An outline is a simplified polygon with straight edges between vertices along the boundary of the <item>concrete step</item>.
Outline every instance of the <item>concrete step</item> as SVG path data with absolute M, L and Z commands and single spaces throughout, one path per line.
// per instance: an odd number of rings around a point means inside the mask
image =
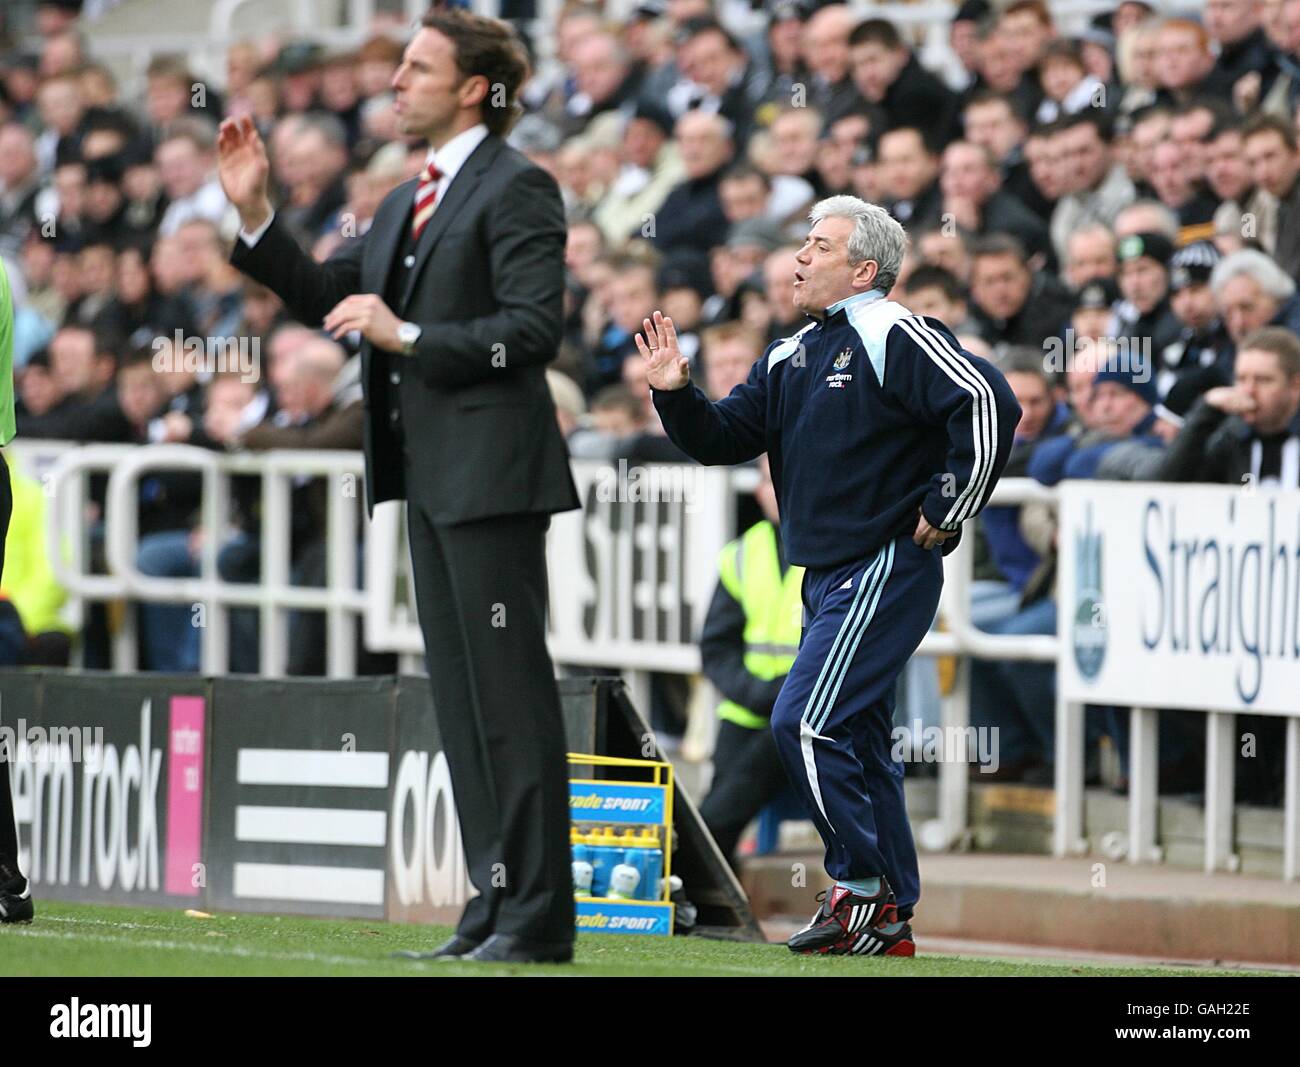
M 914 922 L 918 938 L 950 939 L 1169 960 L 1300 966 L 1300 886 L 1273 879 L 1131 864 L 1094 858 L 1064 859 L 1026 855 L 970 853 L 921 856 L 922 894 Z M 744 861 L 740 878 L 759 920 L 789 919 L 804 923 L 817 907 L 815 897 L 828 883 L 820 852 L 778 854 Z

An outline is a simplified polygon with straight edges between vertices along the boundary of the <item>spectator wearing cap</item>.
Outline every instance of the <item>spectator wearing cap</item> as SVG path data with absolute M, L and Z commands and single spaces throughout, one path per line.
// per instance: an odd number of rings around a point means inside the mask
M 653 243 L 658 250 L 667 253 L 679 247 L 694 248 L 705 252 L 724 241 L 729 225 L 721 205 L 719 186 L 723 174 L 733 158 L 734 149 L 730 125 L 724 116 L 703 111 L 693 111 L 683 115 L 676 121 L 675 132 L 686 178 L 672 190 L 655 216 Z
M 979 91 L 965 101 L 962 110 L 965 140 L 989 150 L 998 163 L 1002 189 L 1044 221 L 1050 221 L 1054 201 L 1047 198 L 1033 181 L 1025 154 L 1025 146 L 1028 129 L 1025 119 L 1008 96 L 990 91 Z
M 1245 337 L 1265 326 L 1276 325 L 1300 333 L 1300 296 L 1296 292 L 1296 282 L 1271 258 L 1258 250 L 1244 249 L 1226 257 L 1213 268 L 1210 284 L 1219 313 L 1233 342 L 1239 345 Z
M 631 236 L 640 236 L 647 219 L 658 211 L 672 190 L 687 176 L 679 152 L 670 138 L 670 119 L 664 111 L 643 103 L 638 105 L 624 126 L 620 146 L 620 163 L 617 175 L 593 211 L 592 220 L 600 227 L 610 246 L 619 247 Z
M 1118 263 L 1115 237 L 1110 228 L 1100 223 L 1092 223 L 1075 230 L 1067 239 L 1066 256 L 1062 273 L 1064 279 L 1071 288 L 1077 291 L 1089 282 L 1099 279 L 1113 279 L 1118 272 Z
M 911 127 L 901 127 L 887 132 L 879 138 L 878 171 L 885 207 L 910 233 L 938 222 L 942 213 L 942 192 L 938 183 L 939 164 L 921 131 Z
M 1117 333 L 1129 339 L 1130 343 L 1149 345 L 1151 351 L 1158 354 L 1178 337 L 1179 326 L 1169 304 L 1169 277 L 1168 262 L 1173 252 L 1173 245 L 1164 235 L 1156 233 L 1137 233 L 1122 238 L 1117 245 L 1119 268 L 1117 277 L 1123 301 L 1119 309 Z
M 937 77 L 924 68 L 902 38 L 894 24 L 884 19 L 867 19 L 854 28 L 849 38 L 853 82 L 864 99 L 880 107 L 885 116 L 887 130 L 909 128 L 924 131 L 931 149 L 938 149 L 958 133 L 958 96 Z
M 1071 309 L 1069 295 L 1052 275 L 1031 269 L 1023 247 L 1015 238 L 1005 235 L 993 235 L 976 242 L 972 255 L 970 295 L 980 336 L 997 351 L 1016 345 L 1039 347 L 1050 337 L 1058 335 Z
M 40 187 L 40 180 L 34 138 L 27 128 L 15 121 L 0 127 L 0 251 L 10 255 L 16 255 L 28 234 L 37 224 L 36 202 Z
M 1086 430 L 1077 435 L 1064 435 L 1045 442 L 1036 450 L 1028 465 L 1028 474 L 1045 485 L 1055 485 L 1065 478 L 1094 478 L 1105 455 L 1117 445 L 1126 441 L 1137 441 L 1153 448 L 1162 448 L 1165 440 L 1157 434 L 1157 391 L 1151 367 L 1142 359 L 1124 359 L 1122 352 L 1106 355 L 1103 366 L 1093 377 Z
M 692 18 L 684 23 L 678 35 L 678 65 L 683 78 L 667 92 L 665 100 L 672 114 L 679 118 L 694 109 L 721 116 L 730 124 L 729 136 L 738 147 L 747 143 L 751 129 L 755 106 L 761 94 L 761 73 L 734 36 L 712 17 Z
M 1250 165 L 1255 184 L 1272 195 L 1277 202 L 1277 232 L 1272 255 L 1285 272 L 1293 277 L 1300 273 L 1300 154 L 1295 130 L 1290 122 L 1273 116 L 1261 115 L 1250 121 L 1243 131 L 1245 153 Z
M 1253 239 L 1266 250 L 1276 247 L 1278 204 L 1273 195 L 1256 183 L 1250 162 L 1246 155 L 1243 135 L 1244 123 L 1234 118 L 1217 123 L 1206 139 L 1203 154 L 1205 180 L 1210 190 L 1221 202 L 1214 215 L 1215 235 L 1229 235 L 1238 240 Z
M 1068 182 L 1053 211 L 1051 222 L 1051 235 L 1058 262 L 1066 259 L 1066 244 L 1070 233 L 1091 222 L 1112 226 L 1120 211 L 1136 199 L 1136 190 L 1123 165 L 1115 161 L 1100 117 L 1089 113 L 1081 113 L 1065 119 L 1059 131 L 1051 138 L 1062 157 L 1062 169 Z
M 967 141 L 957 140 L 948 145 L 941 156 L 940 187 L 943 197 L 943 213 L 969 232 L 980 237 L 993 233 L 1007 233 L 1017 238 L 1029 254 L 1046 266 L 1054 261 L 1047 225 L 1001 188 L 995 159 L 988 150 Z
M 1157 145 L 1153 151 L 1147 178 L 1158 199 L 1176 215 L 1179 227 L 1176 242 L 1179 246 L 1211 238 L 1214 233 L 1213 217 L 1219 202 L 1193 178 L 1194 169 L 1183 146 L 1171 140 Z
M 1258 94 L 1268 93 L 1277 72 L 1272 49 L 1261 26 L 1260 13 L 1263 5 L 1256 0 L 1205 0 L 1203 20 L 1206 31 L 1217 47 L 1217 53 L 1212 70 L 1202 83 L 1202 91 L 1214 94 L 1225 100 L 1230 99 L 1237 82 L 1248 74 L 1255 74 L 1260 80 Z
M 1211 242 L 1195 242 L 1175 252 L 1169 262 L 1170 306 L 1181 329 L 1178 338 L 1160 352 L 1157 387 L 1164 404 L 1175 415 L 1182 416 L 1199 396 L 1210 388 L 1230 382 L 1233 345 L 1220 316 L 1209 284 L 1212 271 L 1222 257 Z
M 1073 336 L 1071 346 L 1062 350 L 1071 357 L 1064 365 L 1064 379 L 1069 403 L 1079 418 L 1087 422 L 1092 382 L 1098 368 L 1096 356 L 1116 334 L 1116 308 L 1120 300 L 1119 287 L 1112 278 L 1096 278 L 1079 287 L 1074 294 L 1070 325 Z

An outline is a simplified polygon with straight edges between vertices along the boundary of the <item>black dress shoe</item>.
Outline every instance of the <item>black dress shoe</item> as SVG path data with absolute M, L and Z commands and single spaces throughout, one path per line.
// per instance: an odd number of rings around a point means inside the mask
M 548 942 L 533 941 L 506 934 L 494 934 L 468 955 L 464 959 L 479 962 L 518 963 L 562 963 L 571 962 L 573 958 L 573 945 L 572 941 Z
M 426 951 L 402 950 L 392 953 L 393 958 L 418 959 L 454 959 L 467 956 L 483 943 L 456 934 L 433 951 Z

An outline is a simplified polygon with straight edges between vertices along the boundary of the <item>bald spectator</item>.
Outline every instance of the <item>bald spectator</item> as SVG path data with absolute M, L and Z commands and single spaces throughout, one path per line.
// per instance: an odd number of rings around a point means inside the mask
M 1064 278 L 1071 289 L 1078 290 L 1091 281 L 1106 278 L 1114 278 L 1118 270 L 1115 237 L 1110 228 L 1100 223 L 1094 223 L 1075 230 L 1067 240 Z
M 580 133 L 594 116 L 619 109 L 635 100 L 643 77 L 643 71 L 635 65 L 624 48 L 612 34 L 597 32 L 584 35 L 571 46 L 569 61 L 577 91 L 570 97 L 566 111 L 565 134 Z
M 1173 212 L 1158 201 L 1152 200 L 1140 200 L 1132 203 L 1123 209 L 1114 219 L 1113 228 L 1115 236 L 1118 240 L 1135 233 L 1158 233 L 1168 239 L 1171 244 L 1176 241 L 1179 229 L 1177 217 Z
M 850 40 L 857 18 L 846 4 L 833 3 L 821 7 L 810 16 L 803 29 L 803 61 L 810 75 L 806 105 L 816 108 L 829 123 L 850 113 L 859 101 L 851 74 Z
M 1052 138 L 1062 156 L 1062 166 L 1068 182 L 1053 212 L 1051 224 L 1051 238 L 1058 260 L 1065 261 L 1067 252 L 1066 243 L 1070 233 L 1091 222 L 1113 225 L 1119 212 L 1136 198 L 1136 192 L 1122 165 L 1115 162 L 1101 118 L 1089 113 L 1083 113 L 1064 120 L 1059 132 Z
M 686 177 L 668 196 L 655 216 L 653 243 L 663 253 L 682 246 L 706 252 L 724 241 L 729 227 L 720 199 L 719 186 L 724 172 L 734 155 L 731 129 L 725 117 L 703 111 L 690 111 L 677 120 L 675 132 Z
M 888 130 L 910 128 L 924 131 L 933 150 L 941 147 L 957 133 L 958 98 L 939 78 L 921 66 L 911 49 L 903 40 L 894 24 L 884 19 L 873 18 L 862 22 L 854 28 L 849 38 L 853 81 L 864 99 L 879 106 L 885 114 Z
M 1277 66 L 1269 43 L 1261 24 L 1261 0 L 1205 0 L 1203 20 L 1206 31 L 1218 49 L 1213 68 L 1202 84 L 1202 91 L 1229 100 L 1238 81 L 1245 76 L 1252 73 L 1261 79 L 1260 92 L 1267 93 L 1277 72 Z

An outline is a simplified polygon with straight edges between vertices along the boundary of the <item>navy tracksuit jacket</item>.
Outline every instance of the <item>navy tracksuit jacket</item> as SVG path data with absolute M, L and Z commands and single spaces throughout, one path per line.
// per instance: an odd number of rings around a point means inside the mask
M 902 762 L 890 749 L 896 678 L 933 622 L 942 583 L 942 555 L 957 545 L 957 536 L 928 552 L 911 541 L 920 511 L 933 526 L 956 532 L 985 505 L 1008 458 L 1020 409 L 1005 379 L 991 364 L 962 350 L 949 330 L 936 320 L 919 317 L 873 290 L 840 301 L 793 336 L 773 343 L 753 366 L 746 382 L 714 404 L 693 384 L 676 391 L 653 391 L 654 403 L 671 440 L 704 464 L 735 464 L 768 452 L 789 560 L 807 568 L 803 591 L 805 622 L 800 651 L 773 710 L 772 728 L 786 771 L 826 843 L 826 871 L 836 879 L 856 880 L 885 875 L 896 894 L 900 919 L 909 917 L 920 894 L 916 856 L 904 803 Z

